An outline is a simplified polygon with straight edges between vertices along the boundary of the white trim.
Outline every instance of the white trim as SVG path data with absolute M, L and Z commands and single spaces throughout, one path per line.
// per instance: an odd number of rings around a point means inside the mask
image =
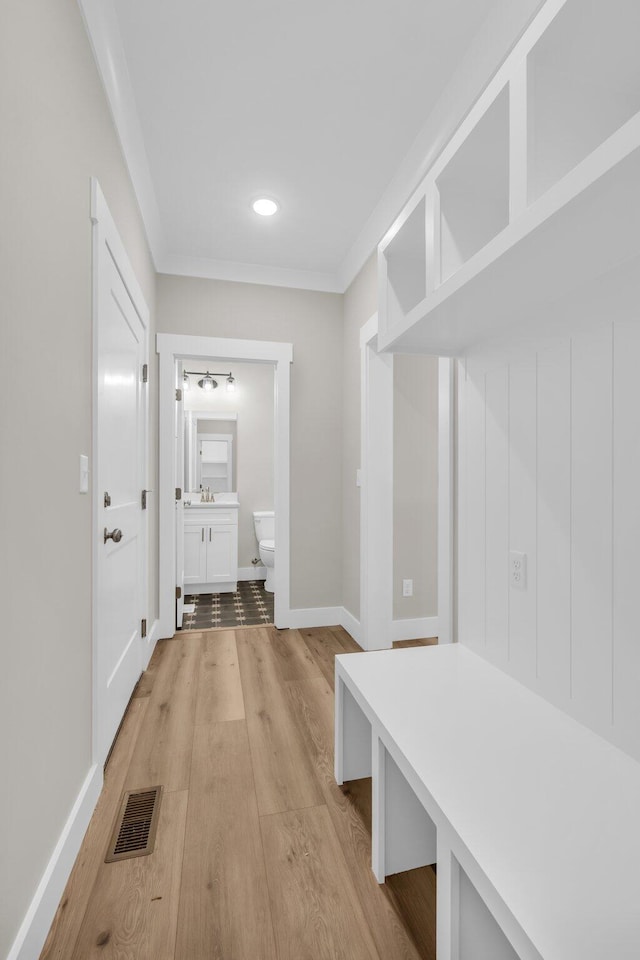
M 455 448 L 454 425 L 454 362 L 448 358 L 440 358 L 438 365 L 438 517 L 437 525 L 438 535 L 437 551 L 439 643 L 447 643 L 455 641 L 453 616 L 454 606 L 453 588 L 454 580 L 454 539 L 455 471 L 454 454 Z
M 185 413 L 189 415 L 194 415 L 196 419 L 200 420 L 237 422 L 238 418 L 237 412 L 227 414 L 223 413 L 202 412 L 198 410 L 185 410 Z M 183 392 L 183 400 L 185 396 Z
M 400 619 L 392 621 L 392 642 L 428 638 L 439 637 L 439 617 L 423 617 L 425 618 L 405 619 Z
M 53 920 L 100 794 L 103 783 L 102 765 L 95 763 L 89 770 L 47 865 L 6 960 L 32 960 L 40 954 Z
M 174 255 L 165 255 L 160 260 L 158 271 L 163 274 L 256 284 L 334 293 L 343 293 L 338 274 L 254 264 Z
M 254 566 L 244 567 L 239 567 L 237 573 L 237 581 L 247 581 L 262 580 L 266 579 L 266 568 L 260 564 Z
M 158 203 L 155 193 L 141 127 L 117 18 L 112 0 L 78 0 L 97 67 L 104 87 L 116 130 L 138 202 L 151 254 L 157 270 L 164 251 L 164 238 Z
M 342 607 L 341 609 L 340 624 L 351 637 L 361 646 L 361 626 L 360 621 L 355 618 L 346 608 Z
M 101 715 L 103 700 L 98 672 L 98 611 L 100 555 L 103 545 L 100 533 L 101 503 L 99 452 L 98 395 L 99 293 L 100 271 L 104 247 L 108 248 L 144 330 L 143 363 L 149 364 L 149 331 L 150 311 L 97 178 L 92 177 L 90 182 L 91 196 L 90 218 L 92 223 L 92 455 L 91 470 L 92 520 L 92 762 L 102 765 L 106 758 L 106 752 L 110 746 L 101 742 L 103 724 Z M 149 576 L 149 511 L 142 511 L 140 526 L 140 618 L 146 616 L 149 594 L 148 584 Z M 149 446 L 149 412 L 148 383 L 141 384 L 142 408 L 142 449 L 140 453 L 141 466 L 140 471 L 141 490 L 148 488 Z M 140 659 L 142 664 L 146 656 L 150 658 L 152 650 L 146 638 L 141 638 Z
M 340 626 L 343 611 L 343 607 L 335 607 L 305 608 L 299 608 L 290 610 L 289 625 L 291 629 L 302 629 L 308 627 L 317 627 Z
M 281 629 L 289 626 L 290 602 L 290 366 L 293 360 L 293 347 L 291 343 L 166 334 L 156 334 L 156 348 L 160 358 L 159 391 L 159 574 L 160 636 L 171 637 L 175 631 L 175 535 L 174 510 L 175 444 L 173 440 L 173 426 L 175 395 L 174 371 L 176 361 L 182 359 L 209 359 L 222 362 L 245 361 L 274 363 L 275 369 L 275 494 L 274 501 L 278 562 L 275 567 L 275 625 Z
M 394 355 L 377 353 L 378 317 L 376 313 L 365 323 L 360 332 L 361 370 L 361 457 L 360 520 L 360 636 L 358 640 L 365 650 L 382 649 L 391 647 L 391 629 L 393 598 L 393 373 Z
M 152 655 L 154 651 L 159 638 L 159 620 L 155 619 L 149 630 L 148 626 L 147 638 L 144 638 L 143 656 L 141 666 L 143 672 L 147 669 Z

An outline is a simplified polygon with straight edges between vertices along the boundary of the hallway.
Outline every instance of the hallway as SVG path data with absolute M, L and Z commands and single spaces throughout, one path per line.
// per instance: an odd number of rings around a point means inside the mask
M 333 691 L 334 655 L 360 649 L 341 627 L 282 631 L 256 627 L 186 634 L 158 644 L 148 671 L 140 679 L 107 768 L 104 789 L 42 954 L 42 960 L 87 960 L 97 956 L 143 960 L 341 960 L 428 960 L 435 956 L 435 876 L 430 867 L 399 874 L 379 887 L 370 871 L 370 780 L 356 781 L 341 789 L 333 780 Z M 123 790 L 164 785 L 155 851 L 149 856 L 105 864 L 103 859 Z

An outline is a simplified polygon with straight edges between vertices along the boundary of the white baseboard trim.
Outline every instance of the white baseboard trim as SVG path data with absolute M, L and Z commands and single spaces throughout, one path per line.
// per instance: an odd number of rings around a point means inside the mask
M 262 565 L 254 565 L 247 567 L 239 567 L 237 577 L 238 581 L 264 580 L 266 577 L 266 568 Z
M 152 622 L 151 628 L 148 631 L 146 639 L 146 646 L 143 647 L 144 654 L 142 667 L 143 671 L 147 669 L 152 655 L 159 638 L 159 628 L 160 626 L 158 618 Z
M 307 627 L 323 627 L 336 625 L 340 625 L 342 609 L 341 607 L 321 607 L 319 608 L 305 608 L 291 609 L 289 612 L 289 627 L 293 629 L 301 629 Z
M 6 960 L 32 960 L 39 956 L 47 936 L 102 788 L 103 782 L 103 770 L 101 765 L 93 764 L 88 773 L 67 820 Z
M 392 642 L 425 638 L 438 637 L 438 617 L 426 617 L 424 618 L 394 620 L 392 623 Z
M 342 607 L 341 609 L 341 616 L 339 621 L 340 625 L 344 628 L 359 645 L 361 645 L 361 634 L 360 621 L 355 618 L 346 608 Z

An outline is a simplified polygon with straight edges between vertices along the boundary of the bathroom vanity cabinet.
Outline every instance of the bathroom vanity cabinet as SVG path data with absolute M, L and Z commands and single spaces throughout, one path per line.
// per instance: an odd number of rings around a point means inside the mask
M 195 504 L 185 508 L 184 525 L 184 582 L 187 592 L 196 594 L 203 593 L 236 592 L 237 586 L 238 556 L 238 505 L 209 503 L 211 504 Z

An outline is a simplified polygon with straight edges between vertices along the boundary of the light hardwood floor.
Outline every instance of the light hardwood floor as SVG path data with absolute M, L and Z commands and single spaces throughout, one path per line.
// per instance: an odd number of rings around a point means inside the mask
M 159 644 L 131 702 L 110 759 L 101 796 L 40 960 L 91 960 L 98 957 L 116 960 L 430 960 L 435 957 L 435 875 L 429 867 L 396 875 L 379 887 L 370 870 L 370 780 L 354 781 L 339 789 L 333 778 L 333 656 L 360 650 L 342 628 L 280 631 L 267 627 L 185 633 Z M 104 864 L 104 855 L 123 790 L 163 784 L 164 792 L 155 851 L 147 857 Z

